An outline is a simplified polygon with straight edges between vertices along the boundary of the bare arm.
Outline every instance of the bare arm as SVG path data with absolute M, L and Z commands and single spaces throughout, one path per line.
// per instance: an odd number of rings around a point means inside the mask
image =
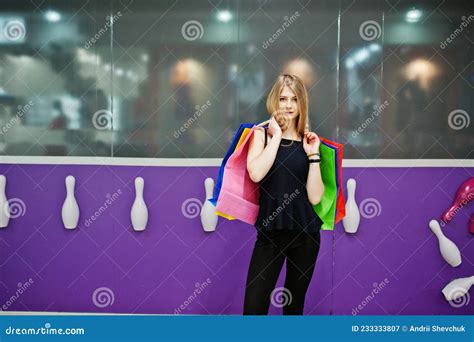
M 269 171 L 275 160 L 281 139 L 281 132 L 273 135 L 270 143 L 264 148 L 265 130 L 261 127 L 257 127 L 251 139 L 247 159 L 247 169 L 250 177 L 253 182 L 257 183 L 261 181 Z
M 321 200 L 324 193 L 324 185 L 322 181 L 321 173 L 320 168 L 320 163 L 310 163 L 308 176 L 307 180 L 307 184 L 306 186 L 309 200 L 312 205 L 318 204 Z M 312 159 L 316 158 L 313 155 Z
M 313 205 L 320 203 L 325 190 L 322 180 L 320 167 L 320 163 L 309 163 L 309 169 L 306 187 L 309 201 Z M 304 138 L 304 148 L 306 153 L 309 154 L 319 152 L 320 141 L 318 136 L 313 132 L 306 131 Z M 311 156 L 310 159 L 318 159 L 318 156 Z

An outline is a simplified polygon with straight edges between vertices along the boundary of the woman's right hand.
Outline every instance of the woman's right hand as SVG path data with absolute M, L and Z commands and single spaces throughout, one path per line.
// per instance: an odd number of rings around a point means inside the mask
M 282 135 L 282 131 L 280 126 L 276 120 L 274 115 L 272 117 L 269 122 L 268 131 L 271 137 L 276 136 L 280 136 Z

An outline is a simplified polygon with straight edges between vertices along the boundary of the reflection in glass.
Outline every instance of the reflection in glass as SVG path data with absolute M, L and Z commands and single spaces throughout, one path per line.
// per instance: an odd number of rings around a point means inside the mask
M 260 122 L 267 119 L 266 100 L 269 89 L 279 74 L 292 73 L 302 78 L 309 93 L 310 129 L 320 135 L 344 143 L 346 158 L 471 158 L 474 133 L 471 121 L 473 80 L 472 71 L 472 7 L 469 1 L 437 2 L 418 4 L 403 0 L 396 3 L 368 1 L 327 1 L 297 2 L 224 0 L 218 3 L 183 0 L 172 2 L 130 1 L 45 1 L 35 5 L 31 2 L 6 0 L 0 13 L 0 155 L 113 156 L 117 157 L 222 158 L 228 148 L 234 132 L 242 122 Z

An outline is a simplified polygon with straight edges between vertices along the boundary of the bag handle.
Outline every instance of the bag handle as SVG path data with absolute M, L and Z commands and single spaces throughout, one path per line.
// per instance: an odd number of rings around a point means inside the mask
M 263 127 L 268 125 L 271 119 L 269 119 L 267 120 L 262 122 L 256 125 L 258 127 L 262 127 L 264 128 L 265 139 L 264 143 L 264 147 L 266 147 L 267 143 L 267 127 Z

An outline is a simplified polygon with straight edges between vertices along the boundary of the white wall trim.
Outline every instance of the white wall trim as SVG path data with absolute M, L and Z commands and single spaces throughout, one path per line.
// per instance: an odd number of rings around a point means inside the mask
M 0 164 L 36 164 L 67 165 L 100 165 L 123 166 L 154 166 L 177 167 L 217 167 L 221 165 L 222 158 L 126 158 L 104 157 L 76 157 L 62 156 L 58 157 L 52 156 L 0 156 Z M 343 159 L 343 167 L 358 167 L 362 168 L 369 167 L 474 167 L 474 159 Z
M 92 316 L 169 316 L 173 314 L 142 314 L 132 313 L 134 314 L 126 313 L 109 313 L 79 312 L 64 312 L 42 311 L 0 311 L 0 316 L 19 316 L 17 315 L 26 316 L 33 316 L 31 315 L 38 316 L 69 316 L 73 315 Z

